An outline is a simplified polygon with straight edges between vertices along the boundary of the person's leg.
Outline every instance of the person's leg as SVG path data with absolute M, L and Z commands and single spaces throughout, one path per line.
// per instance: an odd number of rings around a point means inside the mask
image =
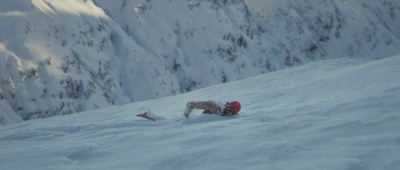
M 184 114 L 184 117 L 188 118 L 189 116 L 189 115 L 195 107 L 196 106 L 195 102 L 188 102 L 185 108 L 184 112 L 183 116 Z
M 150 120 L 155 121 L 155 119 L 153 117 L 149 116 L 147 112 L 144 113 L 136 115 L 139 117 L 142 117 Z

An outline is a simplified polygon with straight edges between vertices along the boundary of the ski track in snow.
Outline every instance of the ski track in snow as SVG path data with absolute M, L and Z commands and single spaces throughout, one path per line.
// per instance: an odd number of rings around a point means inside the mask
M 322 61 L 234 82 L 218 85 L 176 96 L 112 107 L 72 115 L 22 122 L 0 127 L 0 169 L 333 169 L 397 169 L 400 165 L 400 67 L 400 55 L 376 61 L 365 61 L 347 58 Z M 189 119 L 184 119 L 182 113 L 186 102 L 194 100 L 206 100 L 209 99 L 224 102 L 238 99 L 242 104 L 241 116 L 221 117 L 213 115 L 202 115 L 200 110 L 195 110 Z M 165 117 L 166 120 L 153 122 L 135 116 L 136 114 L 150 109 L 156 115 Z

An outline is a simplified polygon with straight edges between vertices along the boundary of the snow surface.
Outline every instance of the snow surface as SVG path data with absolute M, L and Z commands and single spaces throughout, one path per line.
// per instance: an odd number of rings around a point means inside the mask
M 69 114 L 179 94 L 214 85 L 246 78 L 278 70 L 322 60 L 343 57 L 377 59 L 400 55 L 400 0 L 220 0 L 63 0 L 0 0 L 0 125 L 25 120 Z
M 126 169 L 308 169 L 375 169 L 385 169 L 389 170 L 400 169 L 400 55 L 379 60 L 367 60 L 344 58 L 327 60 L 283 70 L 247 79 L 210 87 L 180 95 L 85 112 L 77 114 L 21 122 L 0 127 L 0 169 Z M 182 115 L 186 102 L 193 100 L 208 100 L 224 101 L 239 100 L 242 104 L 241 116 L 231 117 L 220 117 L 212 115 L 202 115 L 200 111 L 195 111 L 189 119 L 184 119 Z M 134 116 L 149 109 L 159 116 L 163 116 L 167 120 L 154 122 Z

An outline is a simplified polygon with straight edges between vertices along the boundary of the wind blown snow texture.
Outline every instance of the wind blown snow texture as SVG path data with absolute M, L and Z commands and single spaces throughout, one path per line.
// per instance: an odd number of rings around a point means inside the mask
M 0 127 L 0 169 L 97 169 L 256 169 L 372 169 L 398 169 L 400 165 L 400 55 L 375 61 L 344 58 L 327 60 L 283 70 L 247 79 L 214 86 L 176 96 L 141 102 L 65 116 L 27 121 Z M 188 120 L 182 117 L 186 101 L 212 99 L 223 102 L 237 100 L 242 103 L 241 117 L 222 117 L 211 115 L 204 115 L 199 111 L 195 111 Z M 150 110 L 159 116 L 164 116 L 167 120 L 154 122 L 134 116 L 146 110 Z
M 68 114 L 178 94 L 221 83 L 229 82 L 286 68 L 329 58 L 348 57 L 378 59 L 400 54 L 400 9 L 399 0 L 365 1 L 321 0 L 235 0 L 231 1 L 193 0 L 158 1 L 146 0 L 62 0 L 1 0 L 0 8 L 0 125 L 24 120 Z

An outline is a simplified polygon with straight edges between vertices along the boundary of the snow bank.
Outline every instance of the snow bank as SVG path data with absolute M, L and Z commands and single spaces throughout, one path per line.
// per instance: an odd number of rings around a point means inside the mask
M 0 127 L 0 165 L 2 169 L 190 169 L 358 169 L 397 169 L 400 165 L 400 136 L 398 132 L 400 128 L 400 55 L 375 61 L 344 58 L 318 62 L 271 73 L 243 80 L 210 87 L 180 95 L 76 114 L 45 119 L 27 121 Z M 212 115 L 203 115 L 197 110 L 190 119 L 184 119 L 182 115 L 186 101 L 210 99 L 223 102 L 234 100 L 240 101 L 242 105 L 241 116 L 229 117 L 220 117 Z M 159 116 L 164 116 L 166 120 L 154 122 L 134 116 L 149 109 Z

